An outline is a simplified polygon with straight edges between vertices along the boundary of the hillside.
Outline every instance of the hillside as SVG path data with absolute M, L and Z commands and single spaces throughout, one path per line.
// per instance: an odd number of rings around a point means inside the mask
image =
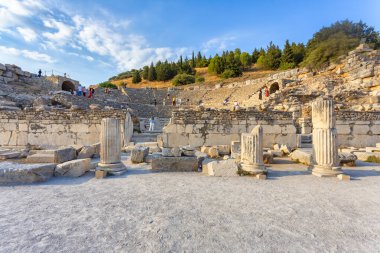
M 218 83 L 224 83 L 222 84 L 237 82 L 241 82 L 248 79 L 255 79 L 260 78 L 280 71 L 268 70 L 262 70 L 257 68 L 256 65 L 252 65 L 248 70 L 244 71 L 241 77 L 230 78 L 228 79 L 224 79 L 219 76 L 209 73 L 207 67 L 199 68 L 194 68 L 197 76 L 200 76 L 205 78 L 204 82 L 192 84 L 181 86 L 182 88 L 186 88 L 187 86 L 202 85 L 214 85 Z M 111 80 L 110 82 L 118 86 L 124 84 L 126 87 L 131 88 L 139 89 L 140 88 L 164 88 L 173 87 L 172 80 L 166 81 L 153 81 L 143 80 L 139 83 L 136 84 L 132 83 L 132 77 L 119 80 Z

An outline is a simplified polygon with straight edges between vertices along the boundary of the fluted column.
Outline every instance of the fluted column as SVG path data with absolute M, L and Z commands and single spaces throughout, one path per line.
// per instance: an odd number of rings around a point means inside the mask
M 323 98 L 321 97 L 314 101 L 312 105 L 313 140 L 313 151 L 314 167 L 312 173 L 317 176 L 322 177 L 331 176 L 335 176 L 342 173 L 341 169 L 339 165 L 338 151 L 336 143 L 336 135 L 335 120 L 334 105 L 332 99 L 328 98 Z
M 98 165 L 98 169 L 105 170 L 111 172 L 117 172 L 125 170 L 125 166 L 121 162 L 121 129 L 120 120 L 117 118 L 103 118 L 101 124 L 101 130 L 100 141 L 101 145 L 100 156 L 100 162 Z
M 243 133 L 241 137 L 241 166 L 243 170 L 250 172 L 253 174 L 264 174 L 266 171 L 263 161 L 263 129 L 261 125 L 257 125 L 249 134 Z

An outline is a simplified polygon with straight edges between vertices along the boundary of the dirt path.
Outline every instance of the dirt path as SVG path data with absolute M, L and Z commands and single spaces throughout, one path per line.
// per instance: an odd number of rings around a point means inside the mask
M 349 182 L 342 182 L 335 179 L 321 179 L 307 174 L 304 166 L 284 163 L 273 166 L 268 180 L 262 181 L 247 177 L 221 178 L 204 176 L 199 173 L 150 173 L 142 167 L 134 166 L 126 175 L 119 177 L 110 177 L 104 180 L 95 180 L 91 173 L 76 179 L 55 178 L 48 182 L 39 184 L 0 187 L 0 252 L 254 252 L 380 252 L 380 167 L 363 166 L 347 171 L 357 179 Z

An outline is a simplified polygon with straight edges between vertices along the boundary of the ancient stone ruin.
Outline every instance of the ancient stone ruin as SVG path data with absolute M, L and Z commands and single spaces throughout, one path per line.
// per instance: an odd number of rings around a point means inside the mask
M 120 175 L 131 166 L 147 163 L 151 171 L 201 172 L 210 176 L 256 176 L 260 179 L 270 178 L 272 168 L 284 159 L 309 166 L 309 173 L 319 176 L 337 176 L 344 181 L 350 178 L 344 173 L 347 166 L 358 166 L 357 161 L 380 161 L 380 76 L 380 52 L 361 45 L 339 63 L 318 72 L 306 69 L 294 69 L 267 75 L 263 77 L 236 82 L 225 81 L 210 85 L 191 85 L 184 88 L 148 88 L 136 89 L 121 87 L 108 93 L 101 87 L 95 87 L 94 98 L 75 96 L 71 91 L 76 89 L 80 82 L 65 77 L 57 76 L 38 77 L 13 65 L 0 65 L 0 160 L 8 160 L 0 165 L 0 183 L 46 181 L 53 176 L 77 177 L 87 173 L 96 173 L 96 178 L 103 178 L 108 174 Z M 264 86 L 269 87 L 270 95 L 260 100 L 257 95 Z M 152 117 L 155 124 L 154 131 L 149 131 L 149 121 Z M 175 105 L 170 102 L 173 97 L 179 100 Z M 239 106 L 234 106 L 233 101 L 238 102 Z

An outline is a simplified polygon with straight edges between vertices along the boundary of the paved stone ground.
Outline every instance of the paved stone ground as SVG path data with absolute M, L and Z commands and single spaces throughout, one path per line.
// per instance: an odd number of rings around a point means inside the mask
M 303 165 L 293 164 L 286 160 L 282 160 L 281 164 L 273 165 L 267 181 L 261 181 L 248 177 L 219 178 L 206 176 L 199 173 L 149 173 L 144 166 L 134 166 L 125 175 L 118 177 L 110 177 L 104 180 L 95 180 L 91 172 L 77 179 L 56 178 L 44 183 L 0 187 L 0 252 L 253 252 L 380 252 L 380 167 L 373 164 L 360 163 L 360 167 L 350 168 L 345 171 L 355 179 L 349 182 L 343 182 L 336 179 L 323 179 L 311 176 Z

